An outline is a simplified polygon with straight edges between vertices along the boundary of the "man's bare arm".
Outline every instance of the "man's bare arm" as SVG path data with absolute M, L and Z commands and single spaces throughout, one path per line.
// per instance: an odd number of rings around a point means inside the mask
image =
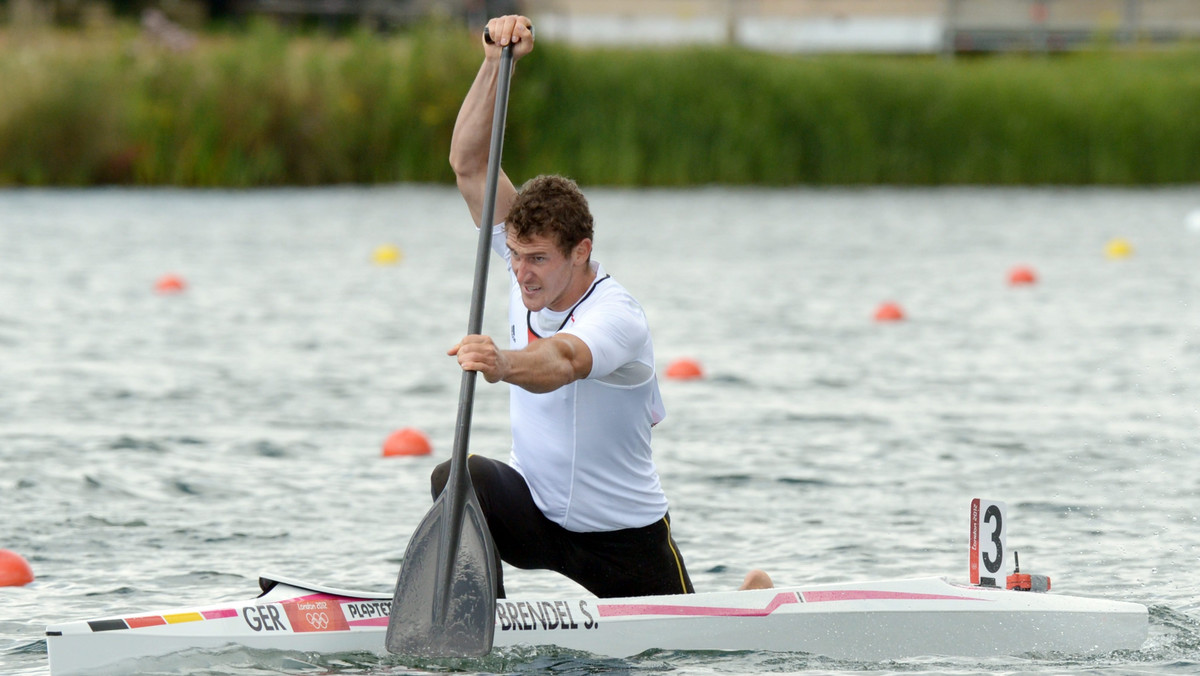
M 480 227 L 486 186 L 486 175 L 494 111 L 500 54 L 504 45 L 512 42 L 514 61 L 527 54 L 533 49 L 533 37 L 528 18 L 519 16 L 507 16 L 490 20 L 488 30 L 493 39 L 493 44 L 484 43 L 485 59 L 459 111 L 451 140 L 450 163 L 456 175 L 456 182 L 476 225 Z M 497 222 L 503 221 L 517 192 L 510 179 L 502 170 L 498 178 L 495 213 Z
M 449 355 L 456 356 L 462 369 L 480 372 L 489 383 L 504 381 L 535 393 L 550 392 L 589 375 L 592 367 L 592 352 L 581 339 L 571 334 L 557 334 L 547 338 L 536 340 L 522 350 L 500 350 L 488 336 L 476 335 L 468 336 L 448 351 Z

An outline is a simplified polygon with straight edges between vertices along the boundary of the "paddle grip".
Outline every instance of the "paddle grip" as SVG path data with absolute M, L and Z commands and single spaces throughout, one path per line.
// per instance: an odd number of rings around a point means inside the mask
M 490 31 L 486 25 L 483 30 L 483 38 L 487 44 L 494 44 L 494 43 L 490 35 Z M 532 38 L 534 35 L 534 27 L 530 24 L 529 28 Z

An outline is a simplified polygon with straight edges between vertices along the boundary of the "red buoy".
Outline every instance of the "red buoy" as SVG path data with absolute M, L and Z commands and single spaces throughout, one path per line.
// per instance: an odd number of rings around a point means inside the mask
M 666 370 L 666 376 L 673 379 L 684 380 L 703 378 L 703 371 L 699 363 L 693 359 L 685 358 L 680 358 L 671 363 Z
M 1014 286 L 1025 285 L 1031 285 L 1036 283 L 1037 279 L 1035 272 L 1031 268 L 1024 266 L 1018 266 L 1009 271 L 1009 283 Z
M 34 580 L 33 572 L 27 561 L 19 555 L 9 550 L 0 549 L 0 587 L 13 586 L 24 586 Z
M 414 428 L 404 428 L 394 432 L 388 437 L 383 446 L 382 453 L 383 457 L 396 456 L 410 456 L 429 455 L 431 451 L 431 445 L 426 435 Z
M 878 307 L 873 318 L 877 321 L 900 321 L 905 319 L 905 315 L 901 307 L 897 304 L 893 302 L 885 302 Z
M 159 278 L 155 285 L 155 290 L 160 293 L 169 294 L 183 292 L 186 288 L 186 283 L 181 276 L 171 274 L 166 274 Z

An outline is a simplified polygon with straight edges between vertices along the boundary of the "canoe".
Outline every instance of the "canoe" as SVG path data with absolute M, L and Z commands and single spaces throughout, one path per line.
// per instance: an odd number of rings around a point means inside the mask
M 650 649 L 802 652 L 849 660 L 873 661 L 923 656 L 982 657 L 1039 654 L 1092 654 L 1139 648 L 1149 635 L 1147 607 L 1137 603 L 951 582 L 941 577 L 924 578 L 633 598 L 500 599 L 496 609 L 495 646 L 554 646 L 609 657 L 633 656 Z M 136 660 L 160 658 L 184 651 L 221 651 L 229 647 L 314 654 L 369 652 L 382 654 L 392 594 L 339 589 L 271 575 L 260 577 L 261 594 L 243 600 L 53 624 L 46 631 L 51 675 L 60 676 L 118 669 L 136 673 Z

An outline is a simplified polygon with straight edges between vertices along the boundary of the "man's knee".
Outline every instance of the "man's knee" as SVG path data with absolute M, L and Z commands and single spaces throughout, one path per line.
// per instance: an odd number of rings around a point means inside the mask
M 469 455 L 467 463 L 467 468 L 472 480 L 473 485 L 477 486 L 488 483 L 496 474 L 495 469 L 485 456 Z M 448 482 L 452 460 L 448 460 L 441 463 L 435 467 L 431 473 L 431 496 L 436 500 Z M 479 493 L 478 487 L 475 492 Z
M 430 482 L 431 480 L 431 490 L 432 498 L 436 500 L 444 488 L 448 480 L 451 461 L 446 461 L 436 466 L 431 473 Z

